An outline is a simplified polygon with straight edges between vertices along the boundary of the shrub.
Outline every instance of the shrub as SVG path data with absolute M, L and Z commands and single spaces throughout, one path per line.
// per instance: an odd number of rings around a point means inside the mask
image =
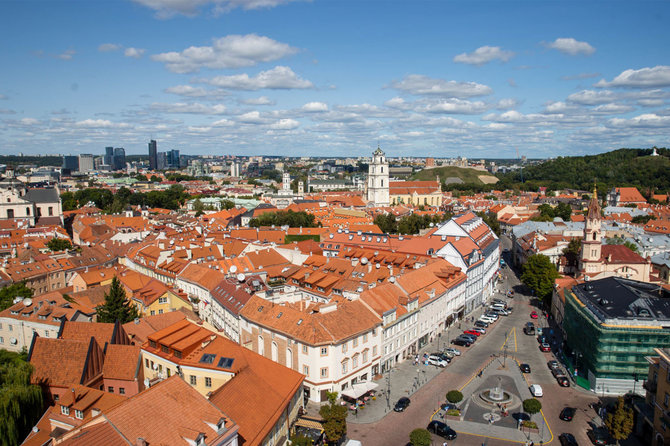
M 450 403 L 455 404 L 456 404 L 463 400 L 463 395 L 460 391 L 456 390 L 451 390 L 446 394 L 446 398 Z
M 532 399 L 527 399 L 523 401 L 523 407 L 524 411 L 530 414 L 534 414 L 540 412 L 540 411 L 542 407 L 541 402 L 534 398 L 530 398 Z
M 446 414 L 446 415 L 451 416 L 460 416 L 460 410 L 458 409 L 449 409 Z
M 537 429 L 538 427 L 536 423 L 532 421 L 527 420 L 523 420 L 525 421 L 522 421 L 522 426 L 526 428 L 533 429 Z

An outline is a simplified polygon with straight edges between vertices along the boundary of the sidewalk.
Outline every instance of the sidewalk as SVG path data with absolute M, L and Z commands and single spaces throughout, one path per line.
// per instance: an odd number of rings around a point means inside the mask
M 463 355 L 454 357 L 451 364 L 445 368 L 422 364 L 414 365 L 412 359 L 409 358 L 393 367 L 390 371 L 385 373 L 381 379 L 374 381 L 379 387 L 376 392 L 376 400 L 370 399 L 364 407 L 359 408 L 357 412 L 349 410 L 348 421 L 355 423 L 373 423 L 380 420 L 392 410 L 399 398 L 404 397 L 410 398 L 443 371 L 448 371 L 457 362 L 464 361 L 464 356 L 472 353 L 466 348 L 457 347 Z M 463 320 L 455 323 L 432 341 L 423 347 L 419 353 L 420 359 L 425 352 L 429 354 L 451 346 L 446 340 L 454 338 L 470 325 Z M 309 402 L 306 409 L 308 415 L 318 417 L 320 404 Z M 475 320 L 481 315 L 484 309 L 480 307 L 468 315 L 466 319 L 471 317 Z M 442 403 L 445 396 L 441 395 Z M 499 297 L 495 295 L 490 298 Z

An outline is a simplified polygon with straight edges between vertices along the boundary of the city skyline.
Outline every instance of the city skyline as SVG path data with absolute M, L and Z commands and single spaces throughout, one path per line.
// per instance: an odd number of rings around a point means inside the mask
M 0 85 L 0 154 L 99 153 L 107 146 L 124 147 L 128 154 L 144 154 L 151 139 L 157 140 L 162 151 L 179 150 L 185 155 L 208 154 L 319 156 L 369 156 L 379 143 L 389 157 L 405 156 L 491 158 L 538 158 L 599 153 L 625 147 L 667 146 L 670 123 L 670 70 L 662 25 L 669 16 L 670 6 L 664 2 L 596 2 L 353 2 L 269 0 L 216 0 L 212 1 L 140 0 L 109 2 L 2 2 L 2 35 L 5 66 Z

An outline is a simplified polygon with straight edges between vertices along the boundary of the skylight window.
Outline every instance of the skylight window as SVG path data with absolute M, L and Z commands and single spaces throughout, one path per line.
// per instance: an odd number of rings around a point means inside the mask
M 221 357 L 217 365 L 218 368 L 230 369 L 234 361 L 234 358 L 222 357 Z
M 199 362 L 205 364 L 211 364 L 213 363 L 216 356 L 215 354 L 210 354 L 204 353 Z

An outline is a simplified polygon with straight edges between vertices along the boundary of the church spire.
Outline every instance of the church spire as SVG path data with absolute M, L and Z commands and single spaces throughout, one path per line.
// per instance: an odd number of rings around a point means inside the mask
M 593 220 L 597 219 L 599 220 L 601 216 L 600 211 L 600 206 L 598 201 L 597 188 L 594 183 L 593 195 L 589 203 L 588 209 L 587 220 Z

